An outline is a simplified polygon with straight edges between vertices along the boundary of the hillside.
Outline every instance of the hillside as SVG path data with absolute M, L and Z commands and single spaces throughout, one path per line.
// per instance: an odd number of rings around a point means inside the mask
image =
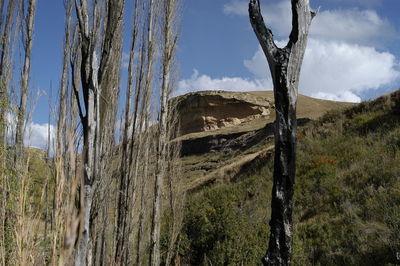
M 396 253 L 400 247 L 400 91 L 373 101 L 356 105 L 352 104 L 326 101 L 300 96 L 298 106 L 299 118 L 297 176 L 294 217 L 294 265 L 397 265 Z M 221 106 L 236 102 L 242 106 L 265 107 L 264 115 L 250 114 L 237 124 L 225 124 L 215 129 L 184 134 L 177 139 L 182 141 L 182 155 L 183 175 L 187 199 L 184 212 L 182 233 L 179 238 L 179 255 L 182 265 L 259 265 L 259 260 L 267 248 L 269 227 L 268 222 L 270 215 L 270 195 L 272 187 L 273 119 L 274 108 L 271 92 L 232 93 L 216 92 L 190 94 L 200 102 L 209 103 L 209 99 L 200 98 L 224 94 L 218 101 Z M 43 150 L 30 149 L 30 163 L 29 167 L 32 198 L 35 203 L 40 201 L 42 189 L 48 182 L 49 171 Z M 167 241 L 168 213 L 165 214 L 163 226 L 162 245 L 165 251 Z M 220 119 L 235 116 L 226 111 Z M 187 95 L 179 99 L 184 105 Z M 36 210 L 46 214 L 42 206 Z M 51 204 L 51 194 L 46 206 Z
M 215 182 L 219 179 L 227 179 L 234 178 L 242 172 L 247 172 L 251 169 L 257 168 L 258 162 L 263 160 L 273 149 L 273 134 L 275 114 L 273 95 L 273 91 L 237 92 L 213 91 L 204 91 L 184 95 L 176 98 L 180 124 L 183 129 L 180 136 L 176 140 L 182 141 L 182 159 L 187 186 L 190 191 L 203 185 Z M 297 110 L 299 126 L 303 126 L 313 119 L 318 118 L 328 111 L 341 109 L 355 104 L 316 99 L 299 94 Z
M 298 152 L 294 218 L 294 244 L 293 265 L 393 265 L 400 263 L 396 257 L 400 248 L 400 91 L 371 101 L 339 110 L 332 110 L 315 121 L 303 120 L 303 124 L 298 133 Z M 258 265 L 268 243 L 268 225 L 273 161 L 270 155 L 273 150 L 271 145 L 273 125 L 268 124 L 265 128 L 244 132 L 224 133 L 214 132 L 206 141 L 214 143 L 209 151 L 185 156 L 181 159 L 184 165 L 189 193 L 180 245 L 180 255 L 183 262 L 192 265 Z M 185 140 L 197 141 L 194 137 Z M 302 105 L 299 100 L 299 113 Z
M 173 100 L 177 102 L 177 108 L 180 116 L 179 120 L 181 128 L 181 139 L 193 139 L 213 135 L 243 132 L 260 129 L 267 123 L 273 122 L 275 118 L 274 110 L 274 97 L 272 91 L 237 92 L 216 91 L 199 91 L 201 92 L 189 93 L 178 97 Z M 302 95 L 298 96 L 297 117 L 313 119 L 317 118 L 329 110 L 341 108 L 352 105 L 352 103 L 339 102 L 317 99 Z

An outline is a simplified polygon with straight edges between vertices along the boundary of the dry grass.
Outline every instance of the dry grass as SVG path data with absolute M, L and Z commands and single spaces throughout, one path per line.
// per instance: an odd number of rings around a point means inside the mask
M 354 103 L 340 102 L 325 100 L 318 99 L 302 95 L 298 95 L 297 112 L 297 118 L 307 118 L 314 119 L 318 118 L 327 112 L 331 110 L 344 108 L 355 105 Z M 249 93 L 259 96 L 273 98 L 273 91 L 254 91 Z
M 238 176 L 243 171 L 245 166 L 257 160 L 261 160 L 270 154 L 275 147 L 272 145 L 268 147 L 257 152 L 241 156 L 233 162 L 207 174 L 190 182 L 186 186 L 186 190 L 191 191 L 196 190 L 206 185 L 218 182 L 228 181 Z
M 266 147 L 273 146 L 273 138 L 268 138 L 263 137 L 261 141 L 252 146 L 241 149 L 232 149 L 217 151 L 212 151 L 202 154 L 187 156 L 182 158 L 182 162 L 184 170 L 184 174 L 187 190 L 193 190 L 206 184 L 213 183 L 225 176 L 235 176 L 245 164 L 256 159 L 258 154 L 264 152 Z M 233 141 L 242 142 L 244 138 L 247 140 L 255 136 L 267 124 L 273 123 L 275 119 L 275 113 L 272 111 L 270 117 L 264 117 L 260 118 L 234 126 L 227 127 L 212 131 L 192 133 L 180 137 L 175 140 L 192 140 L 212 136 L 216 139 L 220 138 L 226 135 L 237 133 L 245 133 Z M 297 112 L 298 118 L 308 118 L 315 119 L 320 117 L 328 111 L 340 109 L 355 105 L 351 103 L 337 102 L 317 99 L 301 95 L 299 95 L 298 101 Z M 273 91 L 257 91 L 249 93 L 264 99 L 273 99 Z M 268 133 L 272 136 L 272 131 Z

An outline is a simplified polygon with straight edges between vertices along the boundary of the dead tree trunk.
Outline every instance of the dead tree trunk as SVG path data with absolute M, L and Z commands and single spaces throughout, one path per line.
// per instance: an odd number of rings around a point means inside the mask
M 265 26 L 261 13 L 259 0 L 250 0 L 249 7 L 250 22 L 264 52 L 268 62 L 273 80 L 276 115 L 275 130 L 275 151 L 273 181 L 270 228 L 270 235 L 269 246 L 266 255 L 262 260 L 264 265 L 289 265 L 292 248 L 292 216 L 295 175 L 296 143 L 296 130 L 297 126 L 296 109 L 300 71 L 306 47 L 309 29 L 312 19 L 317 14 L 309 10 L 309 0 L 292 0 L 292 29 L 288 43 L 285 48 L 278 48 L 273 39 L 272 31 Z
M 16 139 L 15 139 L 17 151 L 16 156 L 20 157 L 22 153 L 24 132 L 26 107 L 28 95 L 28 91 L 30 71 L 30 67 L 31 63 L 30 61 L 32 48 L 34 23 L 36 7 L 36 0 L 29 0 L 28 13 L 25 21 L 25 29 L 23 26 L 24 34 L 24 44 L 25 56 L 23 70 L 21 80 L 21 92 L 17 123 L 16 134 Z

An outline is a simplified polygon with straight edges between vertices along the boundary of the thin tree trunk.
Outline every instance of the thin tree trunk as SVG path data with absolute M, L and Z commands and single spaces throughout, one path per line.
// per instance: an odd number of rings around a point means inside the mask
M 104 122 L 111 123 L 115 118 L 115 105 L 119 87 L 118 83 L 119 71 L 121 56 L 121 37 L 124 6 L 125 1 L 105 1 L 106 7 L 105 17 L 107 18 L 104 31 L 100 36 L 100 21 L 101 13 L 99 1 L 94 1 L 91 9 L 93 13 L 90 17 L 87 0 L 75 0 L 75 6 L 79 24 L 81 63 L 80 68 L 82 89 L 84 102 L 84 109 L 80 102 L 79 92 L 75 94 L 83 127 L 84 144 L 83 157 L 84 172 L 81 187 L 81 235 L 76 252 L 75 265 L 84 265 L 92 263 L 92 253 L 94 245 L 93 240 L 98 238 L 91 236 L 91 225 L 94 221 L 96 211 L 93 207 L 94 191 L 100 191 L 100 199 L 104 189 L 100 185 L 105 183 L 100 181 L 107 153 L 112 143 L 114 128 Z M 101 52 L 100 62 L 98 62 L 97 53 L 98 43 L 101 43 Z M 86 111 L 84 116 L 82 110 Z
M 35 18 L 36 6 L 36 0 L 29 0 L 28 12 L 25 23 L 25 41 L 24 45 L 25 51 L 25 56 L 23 70 L 21 80 L 21 92 L 17 123 L 16 130 L 16 137 L 15 139 L 17 151 L 16 156 L 21 157 L 22 155 L 25 121 L 25 117 L 27 101 L 28 94 L 29 80 L 30 73 L 31 57 L 33 38 L 34 22 Z
M 274 42 L 272 32 L 265 25 L 261 13 L 259 0 L 251 0 L 249 6 L 249 14 L 251 24 L 268 61 L 273 81 L 276 113 L 275 132 L 275 155 L 273 179 L 272 200 L 271 205 L 272 211 L 270 223 L 270 237 L 268 250 L 262 261 L 264 265 L 289 265 L 292 248 L 292 218 L 296 155 L 296 130 L 297 126 L 296 113 L 296 107 L 300 70 L 306 47 L 308 34 L 311 21 L 316 13 L 310 11 L 309 0 L 292 0 L 292 30 L 287 46 L 279 49 Z
M 68 66 L 70 55 L 70 43 L 71 27 L 73 0 L 64 0 L 65 12 L 65 17 L 66 23 L 64 37 L 64 45 L 62 67 L 62 72 L 60 89 L 59 100 L 59 114 L 57 126 L 57 135 L 56 137 L 57 143 L 56 147 L 58 152 L 58 156 L 63 156 L 65 152 L 64 150 L 66 139 L 66 129 L 67 107 L 67 100 L 68 78 Z
M 16 20 L 17 16 L 15 16 L 15 13 L 17 5 L 17 0 L 9 0 L 7 7 L 6 17 L 3 31 L 1 32 L 2 36 L 0 40 L 0 145 L 5 147 L 6 139 L 6 135 L 7 121 L 6 117 L 9 106 L 8 91 L 8 87 L 11 77 L 12 62 L 11 59 L 12 55 L 11 50 L 11 46 L 13 46 L 13 42 L 11 41 L 11 37 L 13 25 Z
M 159 132 L 157 152 L 156 175 L 154 189 L 154 199 L 152 219 L 151 246 L 150 265 L 155 266 L 160 264 L 160 227 L 161 217 L 162 195 L 162 189 L 166 172 L 166 167 L 168 134 L 167 122 L 168 112 L 168 101 L 171 84 L 171 71 L 177 38 L 176 27 L 178 26 L 173 22 L 176 22 L 176 17 L 177 0 L 166 0 L 164 4 L 164 26 L 163 31 L 164 35 L 163 42 L 163 64 L 162 81 L 160 103 L 159 126 Z
M 8 126 L 7 114 L 10 109 L 9 88 L 9 84 L 12 78 L 13 59 L 11 60 L 13 54 L 15 41 L 18 31 L 20 20 L 19 12 L 15 12 L 18 10 L 18 5 L 16 0 L 8 0 L 5 22 L 2 20 L 2 26 L 0 29 L 1 36 L 0 41 L 0 132 L 1 170 L 1 177 L 3 190 L 2 193 L 2 202 L 1 233 L 1 245 L 2 261 L 4 265 L 9 262 L 12 254 L 14 241 L 13 237 L 13 217 L 11 214 L 11 209 L 9 204 L 10 192 L 10 179 L 7 173 L 8 154 L 7 145 L 7 132 Z M 14 27 L 14 38 L 12 38 L 13 25 Z M 2 2 L 2 10 L 4 4 Z
M 150 179 L 149 168 L 150 153 L 151 147 L 151 141 L 155 138 L 149 131 L 149 109 L 151 108 L 146 108 L 145 123 L 144 130 L 145 134 L 143 134 L 141 144 L 142 148 L 138 150 L 144 152 L 144 158 L 140 159 L 143 166 L 142 176 L 143 176 L 142 180 L 138 181 L 140 183 L 137 189 L 140 189 L 139 193 L 138 198 L 140 198 L 140 205 L 138 221 L 138 228 L 136 248 L 136 265 L 141 265 L 142 261 L 142 251 L 141 247 L 143 246 L 146 210 L 146 203 L 149 198 L 149 196 L 145 193 L 146 191 L 148 180 Z M 147 100 L 145 105 L 149 105 L 149 101 Z M 139 164 L 137 161 L 137 168 Z
M 172 264 L 174 259 L 176 259 L 177 252 L 177 248 L 179 245 L 179 236 L 181 231 L 184 214 L 185 191 L 183 191 L 184 183 L 182 176 L 182 168 L 180 162 L 181 143 L 178 141 L 170 141 L 175 138 L 177 132 L 179 132 L 179 118 L 176 110 L 176 106 L 169 105 L 168 132 L 168 138 L 169 142 L 167 146 L 167 152 L 168 160 L 167 158 L 168 167 L 167 171 L 168 179 L 169 199 L 169 203 L 171 211 L 171 219 L 169 227 L 169 233 L 168 238 L 169 238 L 167 255 L 166 256 L 165 265 L 168 266 Z
M 122 154 L 120 170 L 120 176 L 118 197 L 117 214 L 116 237 L 116 241 L 115 264 L 121 264 L 125 260 L 124 256 L 127 257 L 128 243 L 126 243 L 127 237 L 127 220 L 129 212 L 129 184 L 131 177 L 129 170 L 129 163 L 128 158 L 133 151 L 129 149 L 129 131 L 131 125 L 130 121 L 131 107 L 131 101 L 133 85 L 135 50 L 137 42 L 138 28 L 138 18 L 140 6 L 140 0 L 135 0 L 133 23 L 132 41 L 129 59 L 128 74 L 128 84 L 127 89 L 125 110 L 124 127 L 122 145 Z M 134 142 L 133 137 L 130 141 Z

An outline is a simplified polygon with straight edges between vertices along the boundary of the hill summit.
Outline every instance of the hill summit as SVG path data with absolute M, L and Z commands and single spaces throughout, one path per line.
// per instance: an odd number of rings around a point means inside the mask
M 180 136 L 192 133 L 207 132 L 211 131 L 215 132 L 221 129 L 228 128 L 233 132 L 259 128 L 259 123 L 271 122 L 275 119 L 274 106 L 274 97 L 272 91 L 237 92 L 220 91 L 202 91 L 198 92 L 190 93 L 174 98 L 177 102 L 176 107 L 179 114 L 180 130 Z M 306 118 L 313 119 L 317 118 L 327 111 L 350 105 L 349 103 L 337 102 L 317 99 L 301 95 L 299 94 L 297 112 L 299 118 Z

